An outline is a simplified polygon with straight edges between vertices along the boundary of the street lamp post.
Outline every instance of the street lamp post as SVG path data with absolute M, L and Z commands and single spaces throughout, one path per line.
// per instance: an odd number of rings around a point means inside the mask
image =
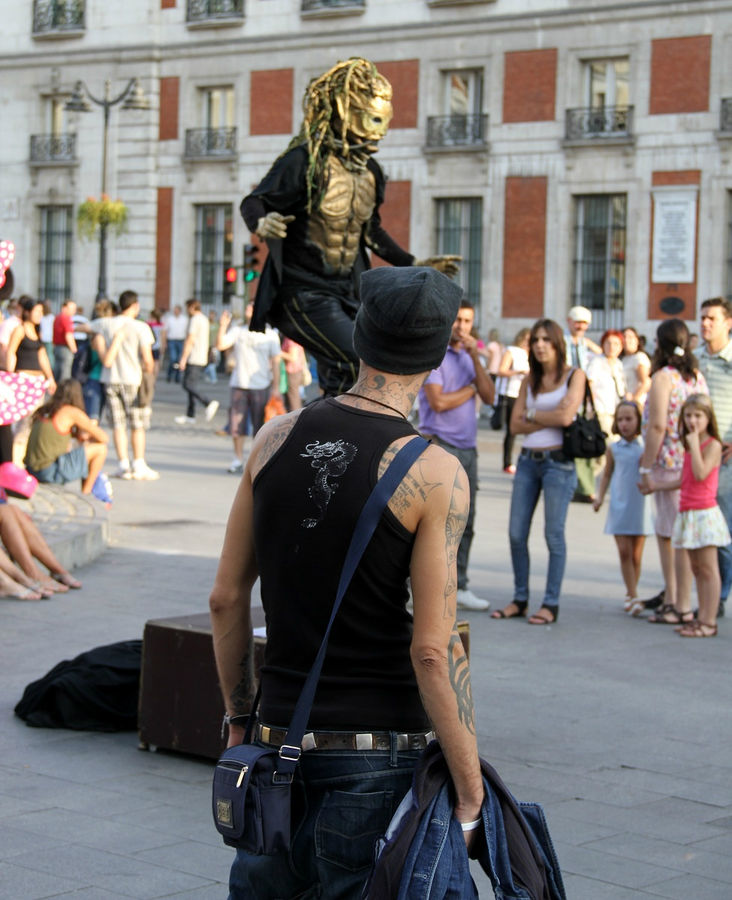
M 89 101 L 103 109 L 103 138 L 101 194 L 106 195 L 109 118 L 111 108 L 122 102 L 122 110 L 146 110 L 150 108 L 150 103 L 137 78 L 131 78 L 123 90 L 115 98 L 111 97 L 111 81 L 105 80 L 104 95 L 101 99 L 94 96 L 83 81 L 77 81 L 72 96 L 65 105 L 66 110 L 80 112 L 91 112 L 92 108 Z M 107 223 L 101 222 L 99 226 L 99 273 L 96 300 L 107 298 Z

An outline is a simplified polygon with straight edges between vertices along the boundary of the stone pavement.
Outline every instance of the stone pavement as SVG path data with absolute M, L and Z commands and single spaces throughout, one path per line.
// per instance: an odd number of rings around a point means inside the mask
M 682 641 L 668 628 L 626 618 L 621 611 L 622 588 L 613 540 L 602 534 L 604 515 L 574 504 L 568 520 L 569 558 L 560 623 L 550 628 L 529 627 L 524 621 L 495 621 L 483 613 L 470 613 L 472 670 L 481 752 L 498 770 L 518 798 L 543 802 L 571 900 L 595 900 L 662 897 L 719 900 L 732 897 L 732 765 L 726 756 L 732 741 L 730 658 L 731 620 L 722 620 L 717 640 Z M 77 571 L 84 588 L 44 603 L 0 600 L 0 898 L 11 900 L 57 897 L 100 899 L 173 897 L 203 900 L 224 899 L 231 851 L 220 842 L 210 819 L 211 763 L 175 754 L 140 752 L 134 733 L 106 734 L 30 729 L 11 713 L 25 685 L 65 658 L 107 642 L 140 637 L 147 619 L 204 611 L 237 478 L 226 473 L 231 444 L 202 423 L 184 430 L 171 422 L 183 409 L 182 390 L 160 384 L 147 461 L 163 475 L 156 483 L 118 482 L 111 517 L 111 545 L 97 560 Z M 506 534 L 511 478 L 500 473 L 499 436 L 482 430 L 479 501 L 471 587 L 498 607 L 511 599 L 511 573 Z M 546 561 L 540 517 L 532 534 L 534 606 L 538 606 Z M 645 555 L 644 594 L 654 594 L 660 583 L 655 546 L 650 542 Z M 486 877 L 475 874 L 482 898 L 493 896 Z M 219 384 L 214 394 L 224 402 L 227 389 Z

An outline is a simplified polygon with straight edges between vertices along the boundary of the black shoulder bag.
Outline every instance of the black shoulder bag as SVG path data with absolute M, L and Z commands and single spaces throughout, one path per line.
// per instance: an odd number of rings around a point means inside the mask
M 578 458 L 589 459 L 600 457 L 605 453 L 606 445 L 606 435 L 602 430 L 597 416 L 589 384 L 586 379 L 585 386 L 585 391 L 583 403 L 574 421 L 564 428 L 563 435 L 563 452 L 566 457 L 572 459 Z M 568 377 L 568 386 L 572 376 L 575 370 Z
M 225 843 L 257 855 L 270 855 L 289 849 L 291 834 L 291 786 L 323 662 L 331 629 L 346 589 L 380 519 L 386 504 L 411 466 L 429 444 L 422 437 L 415 437 L 402 448 L 374 487 L 361 512 L 346 556 L 329 622 L 317 655 L 300 694 L 284 742 L 280 748 L 262 747 L 251 743 L 261 688 L 257 692 L 245 731 L 244 742 L 225 751 L 219 760 L 214 773 L 212 803 L 214 822 Z

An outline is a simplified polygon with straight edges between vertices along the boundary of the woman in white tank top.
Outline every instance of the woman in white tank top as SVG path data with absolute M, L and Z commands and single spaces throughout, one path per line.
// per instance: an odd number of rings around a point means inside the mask
M 509 535 L 514 578 L 514 599 L 508 606 L 493 613 L 493 618 L 502 619 L 527 616 L 529 597 L 529 562 L 528 539 L 532 519 L 540 494 L 544 494 L 545 535 L 550 558 L 542 607 L 527 620 L 531 625 L 550 625 L 558 619 L 559 599 L 566 560 L 565 524 L 567 512 L 577 481 L 574 461 L 564 457 L 562 451 L 563 429 L 574 420 L 584 395 L 586 377 L 580 369 L 572 369 L 565 363 L 565 344 L 562 328 L 550 319 L 539 319 L 532 328 L 530 336 L 529 371 L 521 386 L 511 417 L 511 432 L 525 435 L 514 478 L 509 525 Z

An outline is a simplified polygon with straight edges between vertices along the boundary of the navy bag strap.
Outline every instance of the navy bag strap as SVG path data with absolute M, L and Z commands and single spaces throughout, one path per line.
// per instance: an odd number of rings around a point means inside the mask
M 290 782 L 301 753 L 301 745 L 314 699 L 316 689 L 324 661 L 330 632 L 345 592 L 389 500 L 409 469 L 429 444 L 423 437 L 415 436 L 397 453 L 384 474 L 376 483 L 361 512 L 355 528 L 342 570 L 329 622 L 317 655 L 300 694 L 284 743 L 280 748 L 280 762 L 273 778 L 274 782 Z

